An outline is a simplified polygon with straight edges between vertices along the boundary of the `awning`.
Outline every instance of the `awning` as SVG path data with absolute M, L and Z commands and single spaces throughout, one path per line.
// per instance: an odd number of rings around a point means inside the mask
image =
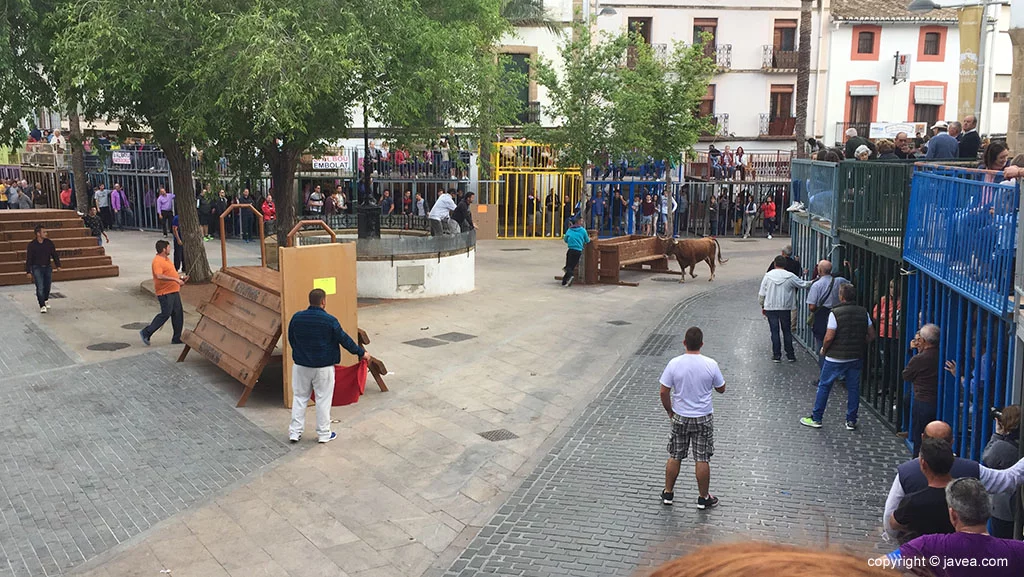
M 945 104 L 944 92 L 944 88 L 940 86 L 915 86 L 914 99 L 915 104 L 930 105 L 938 105 L 940 106 Z
M 877 96 L 879 92 L 877 85 L 852 85 L 850 88 L 850 96 Z

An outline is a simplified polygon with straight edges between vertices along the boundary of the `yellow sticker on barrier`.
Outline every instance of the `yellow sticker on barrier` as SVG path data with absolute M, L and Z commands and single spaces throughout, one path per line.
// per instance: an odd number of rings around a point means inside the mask
M 319 278 L 313 280 L 313 289 L 321 289 L 328 295 L 336 294 L 336 277 L 328 277 L 326 278 Z

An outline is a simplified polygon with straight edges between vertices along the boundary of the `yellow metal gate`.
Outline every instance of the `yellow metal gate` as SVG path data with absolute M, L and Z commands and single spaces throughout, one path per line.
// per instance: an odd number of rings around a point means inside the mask
M 564 231 L 571 216 L 580 212 L 583 189 L 582 173 L 579 169 L 564 169 L 556 166 L 554 154 L 550 146 L 535 143 L 509 140 L 495 143 L 492 157 L 496 160 L 495 179 L 500 183 L 496 197 L 498 216 L 498 239 L 534 239 L 560 237 Z

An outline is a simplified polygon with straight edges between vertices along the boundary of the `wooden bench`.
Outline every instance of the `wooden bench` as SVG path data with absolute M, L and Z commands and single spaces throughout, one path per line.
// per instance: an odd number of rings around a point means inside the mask
M 648 266 L 651 272 L 671 273 L 668 266 L 668 259 L 665 253 L 663 242 L 660 238 L 637 235 L 629 235 L 596 241 L 596 248 L 598 255 L 597 282 L 602 283 L 638 286 L 638 283 L 624 282 L 620 280 L 620 269 L 625 268 L 632 270 L 644 270 L 644 266 Z

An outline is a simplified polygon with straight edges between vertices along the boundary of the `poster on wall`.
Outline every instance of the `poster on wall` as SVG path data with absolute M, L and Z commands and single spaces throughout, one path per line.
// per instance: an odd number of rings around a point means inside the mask
M 345 155 L 341 155 L 339 156 L 326 156 L 318 158 L 314 158 L 312 161 L 312 170 L 349 170 L 351 165 L 351 158 Z
M 975 113 L 976 100 L 978 83 L 978 64 L 980 48 L 981 19 L 983 11 L 982 6 L 972 6 L 961 9 L 959 16 L 959 31 L 960 49 L 959 72 L 959 94 L 958 119 Z
M 869 135 L 869 139 L 894 139 L 898 133 L 902 132 L 906 133 L 909 137 L 913 138 L 915 134 L 919 133 L 923 135 L 927 133 L 928 127 L 926 122 L 873 122 L 870 124 Z

